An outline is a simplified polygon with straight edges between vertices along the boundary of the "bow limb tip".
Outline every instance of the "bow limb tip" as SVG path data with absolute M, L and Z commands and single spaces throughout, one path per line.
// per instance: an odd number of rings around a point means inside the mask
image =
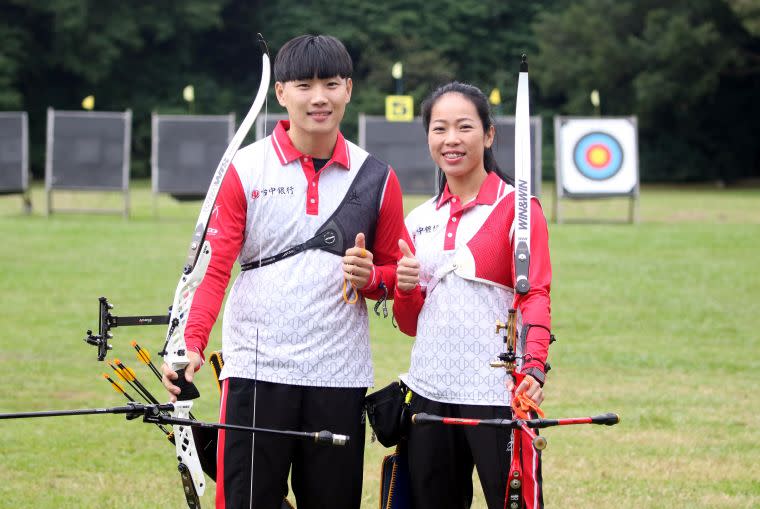
M 266 41 L 261 33 L 257 33 L 256 40 L 257 44 L 259 45 L 262 52 L 263 53 L 269 55 L 268 45 L 267 45 Z

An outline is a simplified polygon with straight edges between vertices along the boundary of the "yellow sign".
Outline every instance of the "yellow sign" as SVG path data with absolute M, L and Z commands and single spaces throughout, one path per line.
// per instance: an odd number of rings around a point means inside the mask
M 410 122 L 414 120 L 413 100 L 413 96 L 401 95 L 391 95 L 386 96 L 385 107 L 385 115 L 387 120 L 391 122 Z

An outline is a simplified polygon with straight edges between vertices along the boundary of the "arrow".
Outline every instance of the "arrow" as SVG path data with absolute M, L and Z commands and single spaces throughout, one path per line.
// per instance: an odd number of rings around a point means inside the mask
M 123 388 L 122 386 L 115 381 L 109 376 L 105 373 L 103 373 L 103 377 L 109 382 L 114 390 L 119 393 L 125 396 L 130 402 L 137 403 Z M 174 438 L 173 433 L 166 429 L 162 424 L 156 423 L 157 427 L 164 433 L 169 441 L 174 445 Z

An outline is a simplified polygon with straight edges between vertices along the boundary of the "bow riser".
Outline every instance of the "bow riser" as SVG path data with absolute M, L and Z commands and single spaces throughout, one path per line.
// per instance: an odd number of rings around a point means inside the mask
M 182 466 L 186 467 L 192 480 L 197 496 L 202 496 L 205 491 L 205 478 L 197 452 L 191 426 L 185 425 L 174 425 L 173 430 L 174 430 L 177 458 L 180 463 L 179 469 L 182 474 Z M 171 413 L 172 417 L 183 419 L 189 419 L 191 409 L 193 404 L 192 401 L 177 401 L 174 405 L 174 411 Z
M 164 352 L 164 360 L 169 367 L 179 375 L 176 384 L 182 391 L 180 396 L 184 399 L 194 399 L 200 396 L 192 384 L 185 384 L 184 371 L 189 362 L 186 351 L 185 332 L 190 310 L 196 290 L 204 278 L 210 262 L 212 253 L 210 243 L 205 241 L 195 265 L 190 273 L 182 276 L 175 293 L 166 345 Z

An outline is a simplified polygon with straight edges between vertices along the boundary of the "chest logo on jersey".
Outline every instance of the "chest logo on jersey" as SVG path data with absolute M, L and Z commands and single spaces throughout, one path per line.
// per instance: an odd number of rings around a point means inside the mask
M 251 199 L 255 200 L 261 197 L 268 197 L 281 196 L 279 197 L 286 196 L 285 197 L 294 195 L 294 186 L 290 186 L 286 187 L 282 186 L 280 187 L 271 187 L 259 189 L 254 189 L 251 193 Z
M 416 235 L 420 235 L 434 232 L 441 226 L 437 224 L 433 225 L 422 225 L 417 227 L 414 232 Z

